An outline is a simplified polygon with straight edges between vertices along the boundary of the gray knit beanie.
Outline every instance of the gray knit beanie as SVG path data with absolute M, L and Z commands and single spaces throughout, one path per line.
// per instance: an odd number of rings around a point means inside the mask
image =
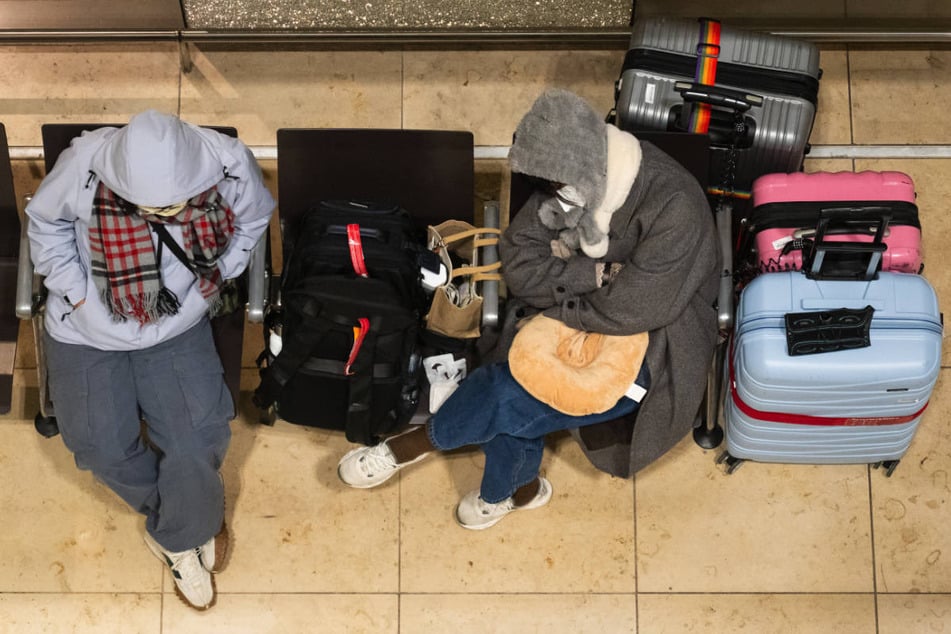
M 571 92 L 560 89 L 549 89 L 540 96 L 518 125 L 509 155 L 511 169 L 516 172 L 576 187 L 585 199 L 585 208 L 596 209 L 605 195 L 607 160 L 607 142 L 606 125 L 586 101 Z

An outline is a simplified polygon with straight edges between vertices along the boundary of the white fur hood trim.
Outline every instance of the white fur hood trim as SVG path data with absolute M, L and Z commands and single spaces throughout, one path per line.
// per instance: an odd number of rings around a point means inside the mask
M 607 132 L 607 153 L 606 190 L 602 202 L 593 213 L 593 220 L 600 231 L 608 236 L 612 214 L 623 205 L 629 194 L 641 166 L 642 154 L 639 140 L 631 134 L 622 131 L 613 125 L 605 123 Z M 590 258 L 602 258 L 607 252 L 607 239 L 595 244 L 588 244 L 581 240 L 581 248 Z

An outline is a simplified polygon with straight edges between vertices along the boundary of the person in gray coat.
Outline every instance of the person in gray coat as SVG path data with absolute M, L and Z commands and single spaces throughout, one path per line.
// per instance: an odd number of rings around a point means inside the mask
M 487 457 L 481 488 L 466 495 L 456 508 L 456 519 L 465 528 L 488 528 L 512 511 L 541 507 L 551 498 L 551 484 L 539 474 L 544 435 L 569 428 L 595 467 L 624 478 L 660 457 L 691 430 L 699 410 L 717 337 L 715 303 L 718 283 L 719 253 L 711 209 L 697 181 L 678 163 L 656 147 L 603 122 L 587 102 L 568 91 L 553 89 L 542 94 L 518 125 L 509 157 L 512 171 L 534 178 L 537 189 L 505 229 L 499 248 L 509 297 L 498 353 L 503 360 L 523 319 L 541 313 L 577 330 L 613 335 L 649 334 L 647 353 L 633 387 L 608 411 L 580 416 L 567 415 L 534 398 L 513 379 L 507 361 L 485 364 L 471 373 L 425 425 L 388 439 L 377 446 L 355 449 L 343 457 L 337 471 L 344 483 L 360 488 L 376 486 L 435 450 L 479 444 Z
M 135 116 L 122 128 L 107 127 L 84 133 L 64 150 L 26 208 L 32 260 L 48 291 L 44 323 L 49 385 L 60 431 L 79 468 L 89 470 L 146 519 L 145 543 L 170 570 L 179 596 L 191 607 L 204 610 L 215 602 L 212 573 L 221 570 L 229 541 L 224 519 L 224 492 L 219 470 L 229 443 L 234 406 L 212 338 L 209 317 L 221 309 L 223 281 L 237 276 L 246 268 L 252 248 L 266 228 L 275 205 L 251 151 L 237 139 L 183 122 L 175 116 L 148 110 Z M 140 423 L 146 421 L 147 439 L 142 437 Z

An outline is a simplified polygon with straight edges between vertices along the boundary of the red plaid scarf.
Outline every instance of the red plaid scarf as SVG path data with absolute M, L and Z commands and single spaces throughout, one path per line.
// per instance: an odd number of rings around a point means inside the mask
M 234 214 L 214 187 L 190 199 L 184 209 L 174 216 L 165 217 L 149 214 L 116 195 L 100 182 L 94 199 L 93 216 L 89 231 L 92 275 L 98 291 L 116 321 L 132 318 L 140 324 L 149 323 L 164 315 L 177 314 L 180 304 L 175 294 L 163 286 L 160 271 L 161 264 L 155 254 L 149 222 L 181 224 L 184 251 L 198 280 L 199 288 L 213 315 L 220 304 L 219 292 L 222 280 L 216 261 L 226 248 L 234 231 Z

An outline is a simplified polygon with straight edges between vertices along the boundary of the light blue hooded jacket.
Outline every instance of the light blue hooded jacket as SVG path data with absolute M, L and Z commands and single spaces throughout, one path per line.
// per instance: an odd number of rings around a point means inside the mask
M 259 166 L 247 147 L 241 141 L 184 122 L 174 116 L 149 110 L 135 116 L 122 128 L 103 128 L 80 135 L 62 154 L 27 206 L 31 255 L 37 273 L 44 275 L 48 293 L 45 324 L 50 335 L 57 341 L 108 350 L 129 350 L 150 347 L 181 334 L 199 322 L 209 309 L 200 292 L 195 276 L 166 248 L 161 263 L 162 283 L 180 299 L 179 313 L 141 326 L 134 320 L 115 322 L 96 290 L 90 271 L 89 229 L 94 197 L 99 180 L 119 196 L 138 205 L 160 207 L 180 203 L 217 184 L 220 195 L 230 204 L 235 216 L 235 234 L 217 263 L 224 279 L 234 278 L 245 270 L 253 247 L 266 228 L 276 203 L 265 186 Z M 182 239 L 179 225 L 169 224 L 168 231 L 181 245 Z M 80 307 L 72 306 L 86 299 Z

